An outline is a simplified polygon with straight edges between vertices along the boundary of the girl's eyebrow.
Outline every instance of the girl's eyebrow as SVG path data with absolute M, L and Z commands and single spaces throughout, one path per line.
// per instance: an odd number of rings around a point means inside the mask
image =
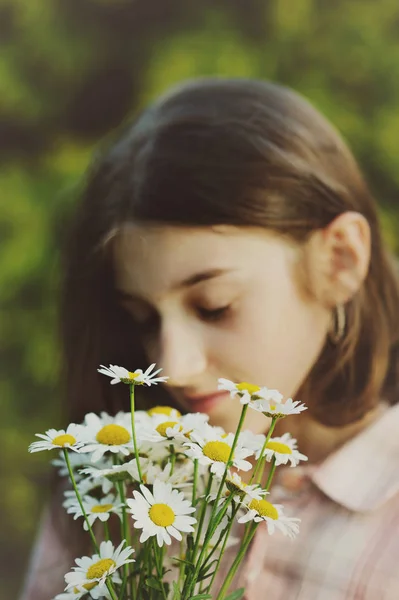
M 212 269 L 192 275 L 181 281 L 176 283 L 171 286 L 170 291 L 174 291 L 178 290 L 185 289 L 201 282 L 209 280 L 234 271 L 237 269 L 224 269 L 218 268 L 216 269 Z M 140 299 L 140 296 L 120 289 L 116 289 L 117 294 L 121 297 L 127 299 Z

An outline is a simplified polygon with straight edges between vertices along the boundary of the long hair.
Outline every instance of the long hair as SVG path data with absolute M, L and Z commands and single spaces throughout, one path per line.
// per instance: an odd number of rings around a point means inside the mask
M 112 259 L 112 240 L 125 224 L 139 222 L 181 226 L 206 226 L 220 224 L 265 227 L 303 244 L 315 230 L 324 228 L 339 215 L 347 211 L 357 211 L 367 219 L 371 229 L 371 260 L 368 275 L 361 289 L 346 306 L 347 326 L 344 338 L 336 346 L 327 339 L 319 357 L 297 394 L 297 398 L 309 405 L 310 414 L 320 422 L 334 427 L 358 420 L 382 398 L 394 404 L 398 395 L 399 285 L 392 259 L 383 245 L 375 202 L 350 151 L 337 131 L 301 96 L 287 88 L 273 83 L 246 79 L 210 79 L 191 81 L 171 90 L 115 135 L 95 160 L 87 175 L 84 191 L 74 219 L 64 257 L 63 270 L 65 274 L 62 297 L 62 337 L 66 399 L 70 420 L 80 421 L 87 411 L 126 409 L 122 386 L 110 386 L 96 372 L 98 364 L 111 363 L 134 368 L 144 366 L 146 361 L 138 330 L 133 320 L 118 304 L 115 292 Z M 152 391 L 152 402 L 171 403 L 167 390 L 158 387 L 156 397 Z

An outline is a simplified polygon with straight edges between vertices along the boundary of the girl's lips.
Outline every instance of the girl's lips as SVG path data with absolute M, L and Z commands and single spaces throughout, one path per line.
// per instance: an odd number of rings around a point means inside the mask
M 226 398 L 229 394 L 225 391 L 215 392 L 216 393 L 206 395 L 198 396 L 186 396 L 185 398 L 190 407 L 193 412 L 207 412 L 211 409 L 222 400 Z

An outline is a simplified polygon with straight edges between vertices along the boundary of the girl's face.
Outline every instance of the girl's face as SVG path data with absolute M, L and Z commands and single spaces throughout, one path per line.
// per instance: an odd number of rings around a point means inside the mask
M 227 430 L 235 430 L 241 410 L 240 403 L 217 390 L 218 378 L 222 377 L 237 382 L 246 382 L 278 389 L 285 397 L 293 396 L 316 360 L 323 346 L 331 313 L 307 292 L 300 249 L 282 237 L 260 228 L 221 226 L 199 228 L 140 226 L 128 225 L 115 241 L 116 281 L 122 304 L 139 324 L 148 359 L 163 368 L 163 374 L 169 376 L 168 388 L 182 408 L 192 412 L 208 412 L 212 424 L 222 426 Z M 268 425 L 256 411 L 248 411 L 245 426 L 257 433 L 265 431 Z

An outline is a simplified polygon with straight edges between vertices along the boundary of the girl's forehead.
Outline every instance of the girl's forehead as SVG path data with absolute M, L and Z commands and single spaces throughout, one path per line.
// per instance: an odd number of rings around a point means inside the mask
M 266 235 L 264 230 L 253 228 L 241 228 L 230 226 L 200 227 L 202 228 L 142 225 L 126 225 L 115 238 L 113 247 L 116 278 L 118 288 L 128 293 L 146 296 L 155 296 L 166 290 L 175 288 L 182 282 L 199 273 L 214 270 L 237 270 L 254 261 L 267 251 L 272 252 L 275 239 Z

